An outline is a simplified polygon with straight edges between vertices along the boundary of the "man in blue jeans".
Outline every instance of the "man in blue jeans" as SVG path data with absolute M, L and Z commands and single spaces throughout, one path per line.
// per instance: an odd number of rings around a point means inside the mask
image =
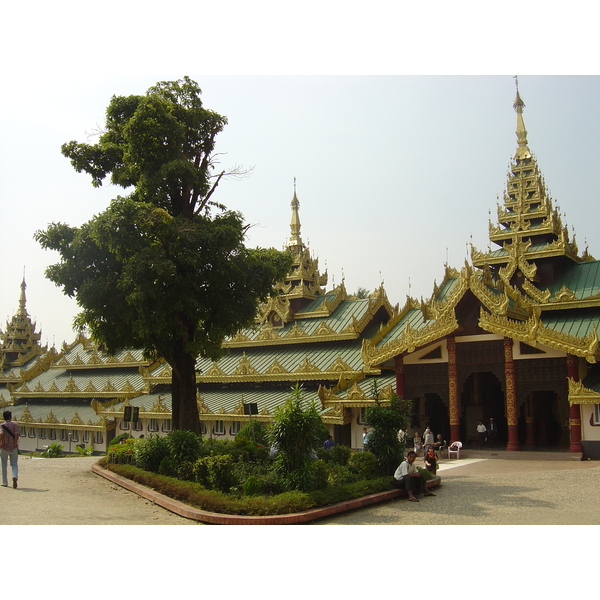
M 18 483 L 18 451 L 19 429 L 18 425 L 12 421 L 12 412 L 7 410 L 3 414 L 4 422 L 0 426 L 0 455 L 2 471 L 2 487 L 8 487 L 7 466 L 8 460 L 10 459 L 12 474 L 13 488 L 17 489 Z

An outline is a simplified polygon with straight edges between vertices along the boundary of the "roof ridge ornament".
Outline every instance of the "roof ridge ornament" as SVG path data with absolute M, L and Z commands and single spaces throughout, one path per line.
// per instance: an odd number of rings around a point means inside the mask
M 524 102 L 520 96 L 518 86 L 518 77 L 514 76 L 516 87 L 516 97 L 513 106 L 514 109 L 517 114 L 517 127 L 516 131 L 518 146 L 515 156 L 515 160 L 531 158 L 531 153 L 527 145 L 527 132 L 525 127 L 522 113 L 525 106 Z

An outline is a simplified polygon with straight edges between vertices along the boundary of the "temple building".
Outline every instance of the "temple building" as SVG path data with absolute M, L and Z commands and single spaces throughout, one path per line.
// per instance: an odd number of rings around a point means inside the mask
M 589 455 L 599 454 L 600 434 L 600 372 L 596 364 L 599 355 L 597 330 L 600 319 L 600 264 L 585 250 L 580 255 L 574 238 L 570 237 L 549 195 L 537 161 L 529 148 L 523 117 L 524 104 L 518 90 L 514 106 L 517 116 L 517 148 L 512 160 L 502 204 L 498 206 L 498 223 L 489 225 L 489 240 L 497 249 L 482 253 L 471 246 L 471 262 L 459 270 L 446 266 L 444 279 L 427 302 L 411 301 L 371 339 L 363 341 L 364 362 L 375 368 L 394 368 L 398 393 L 414 399 L 420 425 L 427 424 L 450 440 L 458 440 L 467 445 L 476 442 L 479 419 L 489 428 L 491 418 L 497 427 L 496 445 L 511 450 L 536 447 L 563 448 Z
M 357 448 L 362 446 L 362 418 L 365 408 L 373 403 L 374 396 L 384 401 L 393 392 L 394 375 L 364 364 L 362 357 L 362 341 L 372 336 L 398 311 L 389 302 L 382 286 L 364 299 L 348 294 L 343 283 L 326 292 L 327 273 L 320 273 L 318 263 L 302 240 L 298 199 L 294 188 L 288 248 L 295 260 L 287 278 L 276 287 L 276 294 L 261 307 L 254 326 L 241 331 L 224 342 L 224 356 L 216 362 L 201 358 L 197 360 L 197 399 L 203 435 L 219 439 L 232 439 L 251 418 L 266 424 L 271 420 L 275 410 L 289 398 L 292 386 L 298 384 L 304 389 L 304 404 L 315 402 L 336 441 Z M 134 436 L 168 433 L 171 429 L 171 368 L 163 359 L 152 363 L 144 359 L 142 350 L 128 349 L 110 357 L 83 335 L 72 344 L 65 345 L 46 369 L 16 386 L 11 393 L 14 417 L 22 428 L 22 450 L 38 450 L 51 443 L 60 443 L 72 452 L 76 443 L 102 452 L 114 436 L 127 432 Z M 124 418 L 129 406 L 137 418 L 132 421 Z M 256 414 L 246 414 L 245 405 L 254 405 Z
M 305 403 L 315 401 L 336 443 L 361 448 L 364 411 L 376 401 L 384 402 L 394 393 L 413 400 L 412 431 L 422 431 L 428 425 L 448 441 L 460 440 L 466 448 L 477 441 L 477 425 L 480 420 L 489 428 L 492 419 L 496 428 L 495 447 L 516 451 L 525 448 L 555 448 L 600 458 L 600 372 L 597 328 L 600 321 L 600 264 L 585 249 L 581 254 L 553 204 L 536 159 L 530 150 L 523 118 L 524 103 L 516 89 L 517 149 L 511 161 L 506 188 L 497 208 L 497 223 L 489 223 L 489 240 L 494 250 L 482 252 L 471 246 L 471 262 L 458 269 L 446 265 L 442 284 L 436 285 L 429 301 L 408 298 L 403 308 L 391 305 L 382 285 L 366 297 L 349 294 L 343 283 L 327 291 L 327 276 L 302 240 L 298 197 L 294 186 L 288 247 L 294 258 L 293 268 L 270 300 L 261 306 L 254 325 L 225 340 L 223 357 L 216 361 L 197 359 L 197 401 L 204 436 L 230 440 L 251 418 L 268 424 L 295 384 L 303 386 Z M 55 441 L 69 450 L 78 443 L 102 452 L 113 437 L 126 432 L 134 436 L 168 433 L 171 429 L 171 370 L 165 360 L 147 361 L 140 350 L 126 349 L 111 357 L 82 335 L 59 352 L 38 346 L 40 337 L 25 308 L 25 285 L 23 281 L 19 309 L 3 336 L 0 377 L 0 404 L 9 405 L 22 430 L 22 450 L 38 450 Z M 401 265 L 402 272 L 414 268 L 410 263 Z

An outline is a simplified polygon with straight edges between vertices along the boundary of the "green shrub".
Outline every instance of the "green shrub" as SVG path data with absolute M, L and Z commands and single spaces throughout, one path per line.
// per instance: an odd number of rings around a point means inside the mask
M 41 454 L 42 457 L 48 458 L 63 457 L 63 445 L 58 443 L 53 443 L 45 447 L 45 450 Z
M 75 447 L 77 453 L 82 456 L 92 456 L 94 451 L 92 446 L 87 447 L 87 448 L 83 447 L 83 445 L 78 445 Z
M 240 429 L 240 430 L 236 436 L 236 442 L 239 437 L 244 438 L 262 446 L 267 446 L 267 428 L 261 422 L 253 420 Z
M 349 467 L 357 474 L 360 479 L 371 479 L 379 475 L 379 463 L 377 457 L 369 451 L 362 452 L 356 452 L 351 455 L 348 462 Z
M 194 466 L 194 473 L 197 481 L 207 488 L 227 493 L 232 487 L 236 486 L 238 482 L 235 476 L 234 465 L 234 459 L 229 455 L 215 455 L 198 459 Z
M 329 449 L 321 448 L 317 453 L 318 457 L 326 462 L 341 465 L 347 465 L 350 456 L 352 452 L 348 446 L 342 445 L 337 445 Z
M 402 462 L 404 455 L 404 444 L 398 440 L 398 433 L 400 429 L 406 430 L 412 409 L 412 401 L 403 399 L 392 393 L 388 403 L 384 405 L 381 400 L 376 381 L 374 381 L 372 394 L 375 399 L 375 405 L 369 408 L 365 414 L 365 424 L 372 428 L 369 438 L 368 450 L 377 457 L 380 467 L 380 473 L 384 474 L 393 473 L 394 469 Z
M 314 401 L 309 404 L 307 408 L 302 407 L 303 388 L 296 384 L 286 402 L 275 410 L 273 421 L 268 433 L 269 446 L 276 447 L 278 451 L 275 461 L 275 467 L 280 474 L 288 490 L 296 489 L 300 490 L 309 489 L 314 482 L 314 475 L 312 471 L 312 460 L 316 457 L 316 453 L 322 443 L 324 425 Z
M 131 464 L 134 459 L 134 452 L 136 441 L 134 438 L 127 438 L 124 442 L 109 446 L 107 453 L 108 458 L 110 462 L 118 464 Z
M 126 441 L 126 440 L 131 438 L 130 433 L 126 432 L 116 436 L 109 442 L 108 447 L 109 448 L 114 445 L 121 443 L 121 441 Z
M 201 456 L 202 442 L 202 437 L 193 432 L 185 430 L 173 430 L 167 435 L 166 439 L 170 457 L 176 466 L 185 461 L 195 462 Z
M 157 473 L 161 462 L 165 457 L 169 456 L 169 449 L 166 437 L 161 437 L 155 434 L 150 434 L 148 438 L 138 439 L 135 445 L 133 454 L 134 458 L 134 464 L 138 467 L 145 470 Z
M 348 466 L 344 465 L 333 464 L 329 466 L 328 484 L 332 486 L 337 486 L 355 482 L 359 479 L 359 475 Z

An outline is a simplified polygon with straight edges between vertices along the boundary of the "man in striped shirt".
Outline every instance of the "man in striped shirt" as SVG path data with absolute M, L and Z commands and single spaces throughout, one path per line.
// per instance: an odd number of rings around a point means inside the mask
M 12 471 L 13 488 L 17 489 L 18 475 L 18 451 L 19 429 L 18 425 L 12 421 L 12 412 L 7 410 L 3 414 L 4 422 L 0 426 L 0 455 L 2 470 L 2 486 L 8 487 L 7 466 L 9 458 Z

